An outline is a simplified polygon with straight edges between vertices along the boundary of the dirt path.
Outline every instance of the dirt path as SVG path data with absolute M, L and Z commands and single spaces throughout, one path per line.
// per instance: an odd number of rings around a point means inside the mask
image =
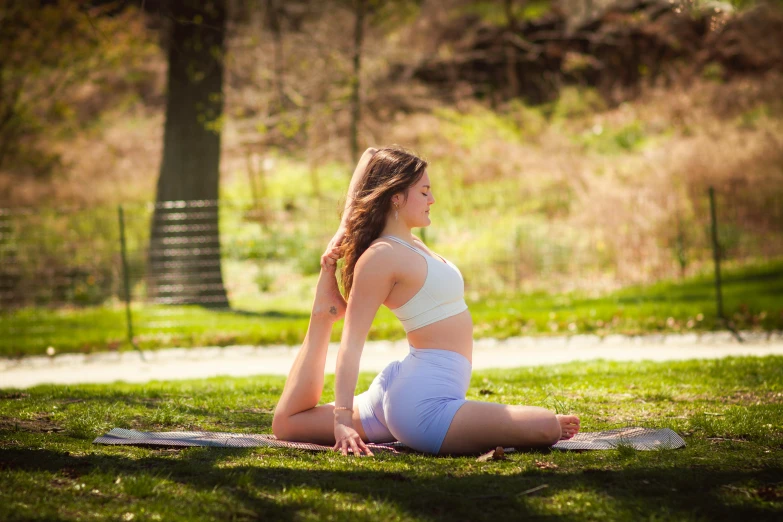
M 287 375 L 299 347 L 278 346 L 268 347 L 237 346 L 221 348 L 171 349 L 145 352 L 145 363 L 136 352 L 102 353 L 91 355 L 61 355 L 53 357 L 31 357 L 19 360 L 0 358 L 0 388 L 23 388 L 46 383 L 60 384 L 130 382 L 203 378 L 221 375 L 244 376 L 263 374 Z M 482 339 L 476 341 L 473 358 L 473 369 L 509 368 L 601 359 L 619 361 L 709 359 L 743 355 L 752 356 L 783 355 L 783 332 L 767 333 L 742 332 L 745 343 L 739 343 L 728 333 L 672 335 L 654 335 L 633 337 L 609 336 L 602 340 L 595 336 L 549 337 L 545 338 L 511 338 L 506 340 Z M 403 358 L 409 351 L 407 343 L 378 341 L 366 344 L 361 362 L 361 371 L 378 372 L 391 361 Z M 326 373 L 334 373 L 338 345 L 330 345 L 326 367 Z

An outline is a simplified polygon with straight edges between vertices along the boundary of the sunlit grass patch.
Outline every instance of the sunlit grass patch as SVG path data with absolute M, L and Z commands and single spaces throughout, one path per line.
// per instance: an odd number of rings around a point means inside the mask
M 91 518 L 162 520 L 283 519 L 452 520 L 499 520 L 526 517 L 637 520 L 735 520 L 749 515 L 755 520 L 773 520 L 783 514 L 781 492 L 783 428 L 783 356 L 660 363 L 581 362 L 555 366 L 474 372 L 468 392 L 469 399 L 542 406 L 578 414 L 586 432 L 635 426 L 675 429 L 688 443 L 685 449 L 640 452 L 621 444 L 616 450 L 587 452 L 531 451 L 508 454 L 508 460 L 477 462 L 475 456 L 443 457 L 380 454 L 373 458 L 347 459 L 335 453 L 311 453 L 288 449 L 152 448 L 94 446 L 91 439 L 118 425 L 153 431 L 194 430 L 269 433 L 274 408 L 285 379 L 267 376 L 137 384 L 42 386 L 23 391 L 0 390 L 0 519 L 9 520 L 32 518 Z M 333 398 L 334 375 L 326 377 L 323 403 Z M 365 390 L 374 375 L 361 373 L 357 390 Z

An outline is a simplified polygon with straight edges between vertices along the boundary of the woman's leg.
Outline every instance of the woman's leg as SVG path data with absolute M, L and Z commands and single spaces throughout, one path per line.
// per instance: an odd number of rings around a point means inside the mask
M 321 268 L 308 330 L 301 348 L 288 375 L 281 397 L 276 407 L 272 424 L 273 432 L 278 439 L 327 444 L 334 444 L 334 405 L 317 406 L 323 390 L 325 365 L 328 345 L 334 323 L 345 315 L 346 303 L 339 291 L 335 275 L 335 268 L 333 264 L 327 269 Z M 358 433 L 366 440 L 357 408 L 354 414 L 354 426 Z
M 453 419 L 439 451 L 440 454 L 479 453 L 499 446 L 508 447 L 530 447 L 549 446 L 560 440 L 573 437 L 579 430 L 579 418 L 572 415 L 557 415 L 543 408 L 526 406 L 513 406 L 475 401 L 468 401 L 458 410 Z

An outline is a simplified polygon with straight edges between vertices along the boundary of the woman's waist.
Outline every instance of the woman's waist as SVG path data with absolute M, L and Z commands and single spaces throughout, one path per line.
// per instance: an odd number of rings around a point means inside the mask
M 473 325 L 471 315 L 467 310 L 459 314 L 412 331 L 407 334 L 408 341 L 412 348 L 423 351 L 428 349 L 454 351 L 472 363 L 473 337 Z
M 422 394 L 426 397 L 433 398 L 451 396 L 456 392 L 463 397 L 469 387 L 472 371 L 472 365 L 469 359 L 456 351 L 440 348 L 430 348 L 420 349 L 411 346 L 409 355 L 400 361 L 390 389 L 395 395 L 412 396 L 422 398 Z

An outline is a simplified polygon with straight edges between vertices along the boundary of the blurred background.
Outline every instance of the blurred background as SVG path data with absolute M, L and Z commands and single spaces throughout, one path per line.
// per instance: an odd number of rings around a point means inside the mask
M 183 0 L 11 1 L 0 3 L 0 356 L 174 346 L 297 343 L 304 338 L 322 251 L 336 229 L 353 167 L 366 147 L 399 144 L 427 158 L 435 199 L 431 227 L 417 232 L 432 249 L 456 263 L 463 272 L 478 337 L 708 331 L 720 328 L 773 331 L 783 326 L 783 3 L 778 1 L 544 0 Z M 381 309 L 370 338 L 402 338 L 403 332 L 388 310 Z

